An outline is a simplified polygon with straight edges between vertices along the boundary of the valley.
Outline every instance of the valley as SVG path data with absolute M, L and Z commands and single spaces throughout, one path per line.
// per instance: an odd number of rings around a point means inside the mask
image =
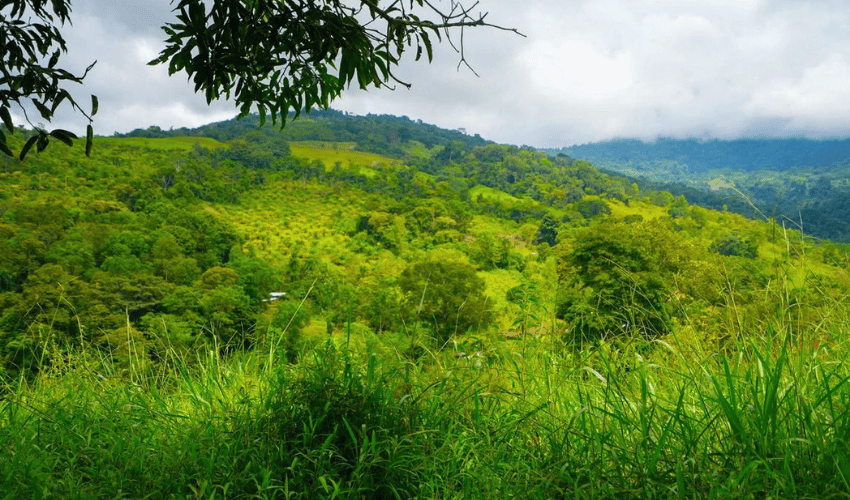
M 850 195 L 850 141 L 843 139 L 767 138 L 746 138 L 728 141 L 661 138 L 653 142 L 621 140 L 549 150 L 549 154 L 563 153 L 589 161 L 599 168 L 633 177 L 654 188 L 685 196 L 691 203 L 717 210 L 728 209 L 751 218 L 766 220 L 772 218 L 790 228 L 795 228 L 815 237 L 850 243 L 850 206 L 846 201 Z
M 270 498 L 493 498 L 497 497 L 666 498 L 822 497 L 847 495 L 850 371 L 846 365 L 850 319 L 850 248 L 775 220 L 757 221 L 729 210 L 705 208 L 667 186 L 600 170 L 589 161 L 493 142 L 405 118 L 316 111 L 284 128 L 260 127 L 256 116 L 184 130 L 141 129 L 121 137 L 96 137 L 91 159 L 78 147 L 53 146 L 22 161 L 0 157 L 0 441 L 14 459 L 0 463 L 0 489 L 13 497 L 47 495 L 70 497 L 120 490 L 122 496 Z M 783 175 L 782 184 L 808 181 Z M 724 173 L 740 187 L 747 180 Z

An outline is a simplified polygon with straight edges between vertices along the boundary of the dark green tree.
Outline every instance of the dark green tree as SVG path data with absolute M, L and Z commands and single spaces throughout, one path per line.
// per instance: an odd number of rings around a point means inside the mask
M 399 284 L 403 294 L 403 312 L 407 315 L 431 326 L 438 342 L 442 345 L 457 333 L 464 333 L 473 328 L 486 328 L 493 322 L 493 314 L 488 308 L 488 301 L 484 294 L 485 284 L 482 278 L 478 277 L 473 267 L 465 263 L 446 261 L 426 261 L 416 263 L 404 270 L 399 279 Z
M 710 250 L 726 256 L 738 256 L 753 259 L 757 258 L 758 250 L 758 244 L 752 240 L 743 236 L 738 233 L 733 232 L 725 235 L 719 238 L 712 243 Z
M 51 262 L 55 262 L 61 265 L 69 272 L 73 275 L 80 275 L 88 269 L 94 267 L 95 261 L 94 257 L 93 246 L 84 231 L 77 229 L 73 229 L 67 233 L 66 237 L 62 240 L 53 244 L 47 252 L 46 259 Z
M 599 224 L 578 233 L 572 249 L 562 257 L 559 272 L 563 285 L 558 312 L 561 317 L 572 324 L 573 340 L 594 342 L 607 337 L 626 336 L 636 332 L 647 339 L 668 333 L 671 325 L 668 304 L 669 291 L 666 278 L 676 271 L 675 262 L 668 258 L 664 249 L 672 242 L 668 231 L 645 224 L 625 224 L 617 222 Z
M 550 246 L 554 246 L 557 240 L 559 223 L 553 216 L 546 214 L 542 220 L 536 236 L 533 242 L 535 244 L 546 243 Z
M 583 200 L 576 203 L 576 208 L 581 215 L 586 219 L 589 219 L 599 215 L 610 215 L 611 213 L 610 207 L 604 201 L 598 200 Z

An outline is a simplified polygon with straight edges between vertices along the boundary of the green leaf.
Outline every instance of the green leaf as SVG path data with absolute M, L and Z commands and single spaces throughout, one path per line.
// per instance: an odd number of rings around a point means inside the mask
M 8 107 L 2 106 L 4 107 L 0 107 L 0 118 L 2 118 L 3 123 L 11 135 L 14 133 L 14 127 Z
M 31 100 L 41 115 L 44 119 L 49 121 L 52 116 L 50 109 L 36 99 L 31 99 Z
M 425 46 L 427 53 L 429 63 L 433 61 L 433 55 L 432 44 L 428 35 L 426 31 L 422 31 L 421 34 L 422 41 Z
M 34 144 L 38 141 L 39 137 L 40 136 L 36 135 L 29 138 L 25 144 L 20 153 L 19 158 L 22 162 L 24 160 L 27 154 Z
M 91 125 L 87 125 L 87 132 L 85 150 L 86 157 L 90 157 L 91 152 L 93 144 L 93 129 Z
M 39 134 L 37 144 L 37 152 L 40 153 L 46 149 L 49 143 L 49 136 L 43 132 Z
M 73 139 L 77 139 L 76 135 L 68 131 L 61 129 L 56 129 L 51 131 L 49 135 L 59 140 L 69 146 L 73 146 Z

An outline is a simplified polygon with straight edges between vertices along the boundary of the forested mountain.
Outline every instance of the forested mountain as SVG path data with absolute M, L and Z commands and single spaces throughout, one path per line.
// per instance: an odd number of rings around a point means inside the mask
M 740 463 L 770 454 L 760 467 L 818 496 L 841 489 L 832 454 L 786 446 L 845 447 L 842 414 L 819 423 L 793 424 L 802 404 L 818 416 L 846 403 L 845 345 L 850 315 L 850 248 L 782 227 L 692 205 L 682 196 L 639 185 L 623 175 L 604 173 L 585 161 L 487 141 L 400 118 L 317 113 L 285 129 L 258 126 L 256 117 L 168 133 L 154 127 L 122 137 L 96 137 L 90 159 L 81 148 L 58 145 L 20 160 L 0 157 L 0 417 L 0 442 L 30 455 L 25 462 L 0 461 L 0 485 L 27 496 L 64 469 L 73 477 L 106 467 L 130 496 L 208 496 L 207 483 L 244 497 L 298 486 L 301 499 L 330 495 L 334 484 L 365 494 L 383 483 L 412 496 L 445 497 L 473 490 L 472 498 L 538 491 L 541 498 L 562 497 L 573 488 L 563 456 L 585 468 L 593 487 L 627 490 L 650 475 L 642 465 L 649 453 L 663 471 L 651 477 L 658 495 L 666 495 L 673 483 L 701 492 L 714 478 L 739 476 Z M 27 387 L 49 394 L 53 381 L 68 381 L 74 395 L 32 403 Z M 669 430 L 674 447 L 645 448 L 671 421 L 685 430 Z M 453 470 L 472 466 L 467 485 L 425 477 L 455 477 L 443 465 Z M 493 487 L 517 464 L 516 451 L 523 453 L 523 476 Z M 37 408 L 37 417 L 9 410 L 6 398 Z M 57 468 L 50 448 L 65 457 L 84 457 Z M 130 431 L 120 447 L 134 452 L 102 456 Z M 15 436 L 42 436 L 58 440 L 49 446 Z M 31 429 L 44 416 L 67 423 Z M 12 147 L 20 149 L 24 134 L 8 135 Z M 764 491 L 763 479 L 752 479 L 751 490 Z M 157 438 L 138 438 L 141 425 Z M 739 391 L 727 404 L 724 391 Z M 686 454 L 699 463 L 681 465 Z
M 330 109 L 324 110 L 318 109 L 301 115 L 298 119 L 289 121 L 284 129 L 275 126 L 259 127 L 259 115 L 250 115 L 240 120 L 234 119 L 207 125 L 194 129 L 179 128 L 165 131 L 155 126 L 144 129 L 137 129 L 124 136 L 129 137 L 161 137 L 202 136 L 224 141 L 240 138 L 244 139 L 261 135 L 271 135 L 275 140 L 292 141 L 317 141 L 343 143 L 351 143 L 356 150 L 396 157 L 402 157 L 410 154 L 410 149 L 405 147 L 411 141 L 417 141 L 428 149 L 456 141 L 471 147 L 492 143 L 476 135 L 470 136 L 459 130 L 447 130 L 403 116 L 381 115 L 353 115 Z
M 642 189 L 625 177 L 604 174 L 590 164 L 561 154 L 550 158 L 529 148 L 495 144 L 403 118 L 346 115 L 320 112 L 285 129 L 258 126 L 257 118 L 217 123 L 192 130 L 163 132 L 154 127 L 122 137 L 98 139 L 94 157 L 85 160 L 78 149 L 57 149 L 23 161 L 3 159 L 0 240 L 0 285 L 3 289 L 0 346 L 7 373 L 35 370 L 54 356 L 43 338 L 48 331 L 55 346 L 100 346 L 118 356 L 130 337 L 144 346 L 153 362 L 163 346 L 216 344 L 227 350 L 252 348 L 272 331 L 283 332 L 298 301 L 307 298 L 287 335 L 318 321 L 329 335 L 354 320 L 371 332 L 398 334 L 415 322 L 410 311 L 428 312 L 423 324 L 439 345 L 467 331 L 514 331 L 518 298 L 535 289 L 533 324 L 556 332 L 571 324 L 570 334 L 590 339 L 613 334 L 623 324 L 650 337 L 669 331 L 675 316 L 670 294 L 678 290 L 681 311 L 717 305 L 723 283 L 696 273 L 695 264 L 711 269 L 722 255 L 737 256 L 752 274 L 759 254 L 788 259 L 809 244 L 794 236 L 790 247 L 779 241 L 776 229 L 693 207 L 665 191 Z M 630 318 L 622 317 L 621 283 L 577 251 L 635 255 L 628 279 L 637 281 L 647 302 L 636 303 Z M 820 245 L 820 265 L 844 265 L 840 247 Z M 416 304 L 418 287 L 455 296 Z M 427 278 L 461 282 L 460 289 L 441 289 Z M 462 304 L 470 311 L 451 320 L 449 310 Z M 362 151 L 395 151 L 394 158 Z M 269 306 L 271 292 L 287 293 Z
M 746 172 L 772 170 L 793 174 L 798 171 L 810 169 L 824 171 L 850 166 L 850 139 L 810 139 L 802 138 L 744 138 L 732 140 L 708 140 L 660 138 L 652 142 L 629 139 L 624 139 L 566 147 L 556 151 L 594 162 L 618 162 L 649 170 L 655 167 L 659 169 L 666 164 L 677 164 L 688 172 L 697 173 L 709 172 L 725 168 Z
M 846 242 L 850 241 L 850 157 L 850 139 L 750 138 L 726 141 L 660 139 L 649 143 L 636 140 L 620 140 L 549 150 L 550 154 L 562 153 L 589 161 L 597 167 L 648 181 L 645 185 L 683 195 L 692 203 L 717 210 L 725 208 L 750 217 L 773 218 L 790 227 L 795 227 L 815 236 Z

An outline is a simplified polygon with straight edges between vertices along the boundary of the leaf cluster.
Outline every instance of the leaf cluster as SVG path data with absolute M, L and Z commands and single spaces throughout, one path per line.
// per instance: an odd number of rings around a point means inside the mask
M 292 109 L 298 117 L 302 110 L 318 106 L 324 108 L 354 81 L 360 89 L 396 83 L 410 87 L 393 73 L 405 51 L 415 47 L 417 61 L 425 54 L 430 62 L 433 56 L 432 37 L 440 40 L 446 30 L 475 26 L 492 26 L 485 22 L 485 14 L 475 16 L 460 4 L 453 2 L 450 11 L 443 11 L 424 0 L 396 1 L 382 7 L 374 0 L 362 0 L 354 6 L 341 0 L 311 1 L 277 0 L 221 0 L 208 5 L 201 0 L 180 0 L 175 9 L 177 20 L 162 27 L 168 36 L 166 48 L 149 65 L 168 64 L 169 74 L 185 72 L 195 85 L 195 92 L 203 92 L 208 103 L 220 98 L 234 98 L 243 118 L 256 106 L 262 124 L 270 113 L 274 124 L 279 118 L 284 125 Z
M 33 127 L 24 104 L 27 100 L 37 109 L 42 119 L 50 122 L 59 106 L 65 101 L 90 120 L 87 128 L 86 153 L 91 151 L 93 134 L 91 122 L 98 108 L 97 98 L 93 95 L 91 109 L 87 114 L 65 88 L 68 83 L 81 83 L 94 64 L 90 65 L 81 75 L 76 75 L 57 66 L 62 55 L 68 51 L 59 26 L 70 21 L 70 0 L 62 0 L 44 0 L 8 0 L 0 3 L 0 118 L 10 135 L 15 131 L 11 115 L 12 106 L 17 106 L 23 113 L 28 123 Z M 52 138 L 71 146 L 78 136 L 66 130 L 60 129 L 49 131 L 35 125 L 35 134 L 28 139 L 18 156 L 22 161 L 34 146 L 39 153 L 45 149 Z M 8 156 L 13 156 L 4 133 L 0 129 L 0 151 Z M 8 14 L 4 11 L 8 6 L 12 8 Z

